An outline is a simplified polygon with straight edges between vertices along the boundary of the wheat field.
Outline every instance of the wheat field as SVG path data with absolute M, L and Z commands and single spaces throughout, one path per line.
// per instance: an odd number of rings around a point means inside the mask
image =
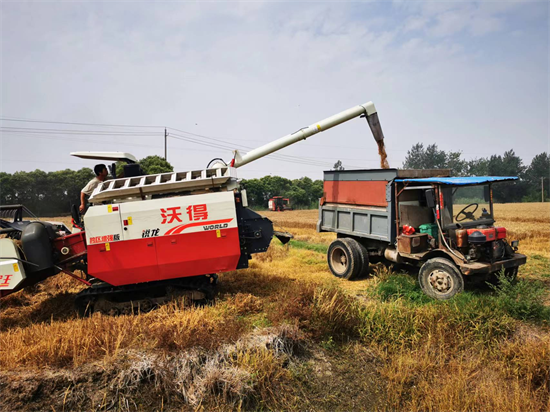
M 471 290 L 448 302 L 430 302 L 420 293 L 413 277 L 375 264 L 369 277 L 351 282 L 334 278 L 327 269 L 325 251 L 335 235 L 315 232 L 318 211 L 263 212 L 276 226 L 294 234 L 295 240 L 283 247 L 275 238 L 267 253 L 255 255 L 249 269 L 220 274 L 219 294 L 213 306 L 189 307 L 176 300 L 148 314 L 112 317 L 99 314 L 81 320 L 72 309 L 74 295 L 84 287 L 63 274 L 0 301 L 0 410 L 275 410 L 546 411 L 550 410 L 550 332 L 548 324 L 548 287 L 550 283 L 550 204 L 495 204 L 496 225 L 507 227 L 510 239 L 520 239 L 520 251 L 530 258 L 520 272 L 520 282 L 512 291 Z

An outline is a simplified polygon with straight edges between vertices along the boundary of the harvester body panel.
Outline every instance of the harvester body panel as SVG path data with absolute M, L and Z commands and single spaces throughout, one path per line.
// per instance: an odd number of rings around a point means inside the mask
M 0 261 L 0 292 L 15 289 L 25 278 L 25 271 L 23 266 L 21 263 L 21 257 L 19 251 L 14 242 L 11 239 L 3 238 L 0 241 L 0 256 L 4 257 Z
M 234 192 L 220 192 L 216 193 L 165 198 L 107 205 L 96 205 L 89 210 L 85 217 L 86 234 L 88 246 L 88 266 L 89 274 L 115 286 L 199 275 L 236 269 L 241 253 Z

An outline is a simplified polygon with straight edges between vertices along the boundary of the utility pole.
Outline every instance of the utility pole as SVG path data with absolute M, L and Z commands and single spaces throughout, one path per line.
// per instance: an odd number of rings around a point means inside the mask
M 544 202 L 544 177 L 541 177 L 541 188 L 542 198 L 542 202 Z
M 167 130 L 165 127 L 164 134 L 164 157 L 167 162 L 167 139 L 168 135 Z

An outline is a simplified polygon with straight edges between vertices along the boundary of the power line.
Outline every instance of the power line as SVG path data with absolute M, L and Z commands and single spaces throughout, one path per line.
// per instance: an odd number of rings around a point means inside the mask
M 115 135 L 120 136 L 150 137 L 149 133 L 142 133 L 134 131 L 113 132 L 109 131 L 62 129 L 29 128 L 19 127 L 1 126 L 0 128 L 7 132 L 13 133 L 36 134 L 92 135 L 103 136 Z M 214 141 L 220 143 L 209 142 L 201 140 L 188 136 L 183 136 L 173 133 L 169 135 L 177 139 L 214 148 L 219 148 L 232 151 L 239 146 L 244 149 L 253 149 L 251 146 L 241 145 L 228 146 L 225 140 L 218 139 L 213 137 L 194 133 L 175 128 L 169 127 L 169 129 L 200 138 Z M 160 126 L 128 125 L 75 122 L 63 122 L 15 118 L 0 118 L 0 120 L 7 121 L 56 124 L 80 125 L 110 127 L 119 127 L 160 128 Z M 324 167 L 330 167 L 330 163 L 311 158 L 280 154 L 272 154 L 267 157 L 277 160 L 300 164 L 306 164 Z M 144 147 L 152 147 L 145 145 L 138 145 Z M 349 167 L 356 167 L 347 164 L 345 165 Z M 165 129 L 165 140 L 167 138 Z M 167 155 L 165 146 L 165 156 Z M 132 145 L 138 146 L 136 143 Z
M 50 121 L 33 119 L 11 118 L 6 118 L 0 117 L 0 120 L 5 121 L 19 122 L 40 123 L 58 124 L 75 125 L 95 126 L 112 127 L 122 127 L 145 128 L 164 128 L 164 126 L 137 125 L 110 124 L 94 123 L 74 122 L 70 122 Z

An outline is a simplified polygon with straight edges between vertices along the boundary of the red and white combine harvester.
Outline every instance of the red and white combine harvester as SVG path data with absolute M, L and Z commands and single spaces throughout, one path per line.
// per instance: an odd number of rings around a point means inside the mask
M 273 211 L 279 211 L 292 210 L 291 204 L 290 203 L 290 199 L 286 198 L 284 198 L 281 196 L 274 196 L 273 198 L 269 199 L 268 204 L 268 210 Z
M 81 158 L 126 161 L 124 177 L 103 182 L 95 189 L 89 200 L 91 204 L 81 222 L 73 207 L 74 224 L 84 230 L 72 234 L 61 224 L 36 220 L 24 221 L 21 206 L 10 206 L 14 218 L 10 221 L 0 218 L 0 233 L 8 236 L 0 240 L 0 298 L 62 272 L 86 283 L 89 287 L 77 295 L 75 302 L 80 312 L 128 313 L 135 308 L 145 311 L 175 296 L 184 295 L 193 300 L 207 300 L 213 298 L 216 273 L 246 268 L 252 253 L 266 252 L 274 234 L 285 243 L 290 239 L 288 234 L 274 232 L 272 222 L 249 209 L 245 190 L 241 190 L 237 176 L 237 168 L 313 135 L 360 116 L 365 116 L 377 142 L 384 138 L 374 104 L 370 102 L 339 113 L 242 155 L 236 150 L 229 165 L 218 159 L 212 166 L 202 170 L 143 175 L 134 157 L 126 153 L 77 152 L 72 154 Z M 74 274 L 75 270 L 83 271 L 84 277 Z

